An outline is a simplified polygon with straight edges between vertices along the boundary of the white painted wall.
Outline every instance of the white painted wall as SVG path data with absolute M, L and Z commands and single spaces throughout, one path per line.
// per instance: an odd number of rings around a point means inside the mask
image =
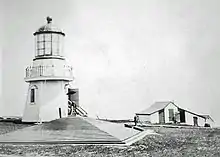
M 139 121 L 143 123 L 146 122 L 150 122 L 150 115 L 138 115 L 139 117 Z
M 186 120 L 186 124 L 193 125 L 194 125 L 193 118 L 194 117 L 198 117 L 198 125 L 200 126 L 204 126 L 205 123 L 205 119 L 190 113 L 186 111 L 185 114 Z
M 198 125 L 200 126 L 204 126 L 205 122 L 205 119 L 199 116 L 193 114 L 186 111 L 185 110 L 185 114 L 186 122 L 185 123 L 181 123 L 183 124 L 194 125 L 193 118 L 193 117 L 197 117 L 198 119 Z M 151 121 L 149 122 L 154 123 L 159 123 L 159 112 L 155 112 L 154 114 L 150 115 L 139 115 L 139 118 L 141 122 Z M 169 109 L 173 109 L 174 111 L 174 116 L 175 114 L 175 113 L 179 113 L 178 109 L 179 108 L 174 105 L 174 104 L 171 103 L 167 105 L 164 109 L 165 119 L 165 123 L 169 123 L 174 122 L 169 120 Z M 207 124 L 208 123 L 212 126 L 214 126 L 214 122 L 210 121 L 212 120 L 207 120 Z
M 169 109 L 173 109 L 174 111 L 174 116 L 175 114 L 175 113 L 179 113 L 178 108 L 173 104 L 171 103 L 167 105 L 164 109 L 165 119 L 165 123 L 171 123 L 174 121 L 170 121 L 169 118 Z
M 33 61 L 33 66 L 41 66 L 39 65 L 44 66 L 49 66 L 54 65 L 63 67 L 64 65 L 68 65 L 66 61 L 61 59 L 56 59 L 50 58 L 52 59 L 38 59 Z
M 64 60 L 58 59 L 38 59 L 33 62 L 33 66 L 31 67 L 37 67 L 42 66 L 44 67 L 43 71 L 43 75 L 46 76 L 59 76 L 68 77 L 72 77 L 72 73 L 71 66 L 67 64 L 68 63 Z M 30 72 L 31 75 L 29 76 L 34 77 L 38 77 L 39 75 L 39 69 L 33 68 Z
M 210 127 L 215 127 L 215 123 L 210 119 L 206 119 L 206 123 L 210 124 L 212 126 Z
M 38 121 L 39 117 L 39 111 L 40 105 L 39 92 L 40 82 L 36 82 L 34 83 L 30 83 L 29 86 L 27 94 L 26 102 L 24 112 L 22 119 L 22 121 L 27 122 Z M 35 85 L 37 86 L 35 97 L 35 102 L 33 103 L 30 102 L 30 95 L 31 87 L 33 86 Z
M 24 113 L 22 120 L 22 121 L 27 122 L 37 122 L 41 120 L 42 121 L 49 121 L 60 118 L 59 117 L 59 108 L 61 108 L 62 113 L 62 117 L 67 117 L 68 115 L 68 97 L 65 92 L 64 88 L 66 83 L 69 83 L 66 81 L 34 81 L 36 82 L 31 82 L 29 87 L 35 85 L 37 86 L 36 100 L 37 101 L 33 104 L 30 103 L 30 88 L 29 88 L 27 100 Z
M 159 123 L 159 112 L 154 112 L 156 113 L 151 114 L 150 119 L 151 123 Z
M 68 82 L 60 81 L 45 81 L 47 82 L 42 82 L 42 89 L 40 94 L 41 102 L 40 115 L 40 119 L 44 121 L 48 121 L 59 118 L 59 108 L 61 108 L 62 114 L 61 112 L 62 117 L 67 117 L 68 115 L 68 96 L 66 95 L 65 88 L 65 83 L 67 83 Z

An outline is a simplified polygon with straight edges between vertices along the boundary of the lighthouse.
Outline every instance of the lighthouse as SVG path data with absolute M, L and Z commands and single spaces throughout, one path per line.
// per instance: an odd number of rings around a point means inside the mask
M 78 90 L 73 89 L 73 77 L 72 66 L 68 65 L 65 58 L 63 49 L 63 45 L 65 34 L 64 32 L 52 24 L 52 17 L 46 17 L 47 23 L 41 27 L 33 34 L 35 38 L 35 55 L 33 61 L 32 66 L 27 67 L 25 73 L 26 73 L 25 80 L 29 84 L 26 101 L 25 107 L 22 119 L 22 122 L 45 122 L 57 119 L 66 117 L 70 115 L 75 115 L 78 113 L 73 111 L 79 110 L 83 113 L 83 110 L 80 110 L 78 102 L 74 102 L 74 94 L 78 94 Z M 82 115 L 86 115 L 85 111 Z

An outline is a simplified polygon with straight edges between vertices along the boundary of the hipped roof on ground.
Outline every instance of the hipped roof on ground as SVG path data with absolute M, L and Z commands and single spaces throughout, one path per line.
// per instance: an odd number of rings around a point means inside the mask
M 0 135 L 0 143 L 26 144 L 125 144 L 130 143 L 135 140 L 142 136 L 142 132 L 134 129 L 124 127 L 124 124 L 119 124 L 98 120 L 92 118 L 86 117 L 80 117 L 73 117 L 63 118 L 59 119 L 33 126 L 20 129 L 15 131 Z

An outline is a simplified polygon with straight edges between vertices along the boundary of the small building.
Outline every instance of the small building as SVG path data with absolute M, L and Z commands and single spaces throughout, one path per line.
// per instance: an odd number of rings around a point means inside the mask
M 213 119 L 208 115 L 201 115 L 185 109 L 178 107 L 174 102 L 170 101 L 167 101 L 163 102 L 156 102 L 148 108 L 136 114 L 139 118 L 139 121 L 142 122 L 156 124 L 170 124 L 175 123 L 188 125 L 199 126 L 203 126 L 207 123 L 210 123 L 208 124 L 213 125 Z

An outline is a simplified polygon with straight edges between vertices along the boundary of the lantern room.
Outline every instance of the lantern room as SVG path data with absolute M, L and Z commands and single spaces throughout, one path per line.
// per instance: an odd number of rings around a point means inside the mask
M 47 17 L 47 24 L 41 27 L 34 33 L 35 39 L 35 58 L 38 59 L 36 58 L 48 57 L 48 56 L 56 58 L 61 58 L 64 56 L 63 51 L 63 42 L 65 34 L 58 28 L 52 24 L 52 18 L 48 17 Z

